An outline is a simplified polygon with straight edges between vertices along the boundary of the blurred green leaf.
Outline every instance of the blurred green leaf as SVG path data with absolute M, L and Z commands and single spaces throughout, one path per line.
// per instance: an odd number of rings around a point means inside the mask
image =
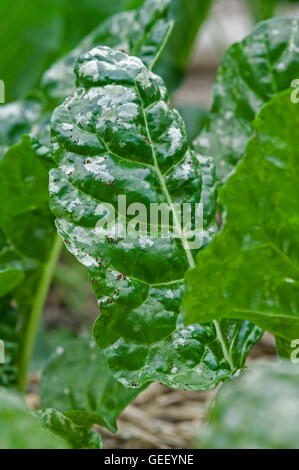
M 14 0 L 13 4 L 8 0 L 1 0 L 0 7 L 1 26 L 0 31 L 0 48 L 1 52 L 0 77 L 6 84 L 6 101 L 17 99 L 25 92 L 37 86 L 39 80 L 42 73 L 51 63 L 73 47 L 88 33 L 107 17 L 121 11 L 141 5 L 141 0 L 120 0 L 116 1 L 102 0 Z
M 171 0 L 146 0 L 140 9 L 127 12 L 120 13 L 110 18 L 103 22 L 81 41 L 78 46 L 51 66 L 44 74 L 42 78 L 42 87 L 47 95 L 58 104 L 75 90 L 75 83 L 74 66 L 77 59 L 81 54 L 86 53 L 97 45 L 104 45 L 118 49 L 124 50 L 132 54 L 139 56 L 143 61 L 149 65 L 153 65 L 159 56 L 172 27 L 172 21 L 167 20 L 168 7 Z
M 70 419 L 53 408 L 40 410 L 37 414 L 45 428 L 51 430 L 55 434 L 64 439 L 72 449 L 103 449 L 103 444 L 102 439 L 99 433 L 80 427 L 73 423 Z
M 0 449 L 61 449 L 69 447 L 65 440 L 55 435 L 41 426 L 40 420 L 29 411 L 23 401 L 19 396 L 0 388 Z
M 213 0 L 172 0 L 167 18 L 175 22 L 175 26 L 161 58 L 155 70 L 157 74 L 162 76 L 166 83 L 167 87 L 170 92 L 176 89 L 180 84 L 185 74 L 188 67 L 193 49 L 199 30 L 209 13 Z
M 99 350 L 94 340 L 90 338 L 79 338 L 59 345 L 43 371 L 41 386 L 41 396 L 42 406 L 48 408 L 55 408 L 77 424 L 85 427 L 89 427 L 96 423 L 106 427 L 114 433 L 117 429 L 116 418 L 129 403 L 135 399 L 142 389 L 128 389 L 114 379 L 108 367 L 105 357 Z
M 298 368 L 286 361 L 276 363 L 261 363 L 253 365 L 251 369 L 243 374 L 241 378 L 225 383 L 216 396 L 216 400 L 210 412 L 208 425 L 205 433 L 202 434 L 198 441 L 200 447 L 212 449 L 298 449 L 299 417 L 299 381 Z
M 202 129 L 207 121 L 209 113 L 204 109 L 200 107 L 187 104 L 188 105 L 176 105 L 176 109 L 178 110 L 182 117 L 185 123 L 187 135 L 188 135 L 189 143 L 191 143 Z
M 20 335 L 14 338 L 15 346 L 18 350 L 18 357 L 14 356 L 14 363 L 9 362 L 8 368 L 14 367 L 15 377 L 10 374 L 10 382 L 16 384 L 17 380 L 16 369 L 25 359 L 25 353 L 27 335 L 33 334 L 34 325 L 30 324 L 30 312 L 35 309 L 41 283 L 43 282 L 49 255 L 55 243 L 56 237 L 52 216 L 49 209 L 48 200 L 48 174 L 51 164 L 39 156 L 40 147 L 30 136 L 23 136 L 21 142 L 11 147 L 2 157 L 0 161 L 0 228 L 2 241 L 0 247 L 0 296 L 6 296 L 0 304 L 0 314 L 3 328 L 7 322 L 12 328 L 10 312 L 18 311 L 18 319 L 13 325 L 20 327 Z M 5 381 L 7 367 L 5 365 L 0 371 L 0 382 Z M 11 308 L 13 299 L 18 307 Z M 20 345 L 16 343 L 19 337 Z

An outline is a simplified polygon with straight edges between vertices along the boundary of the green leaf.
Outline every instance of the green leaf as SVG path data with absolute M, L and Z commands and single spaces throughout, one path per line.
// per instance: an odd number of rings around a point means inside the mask
M 37 324 L 33 318 L 40 312 L 46 293 L 46 288 L 50 281 L 53 263 L 58 255 L 60 243 L 56 238 L 55 229 L 48 202 L 48 172 L 52 165 L 44 159 L 44 155 L 39 144 L 33 139 L 28 136 L 23 136 L 21 142 L 13 146 L 5 153 L 0 161 L 0 231 L 1 235 L 0 254 L 0 298 L 9 294 L 0 305 L 0 312 L 1 322 L 5 319 L 9 321 L 12 301 L 16 302 L 19 315 L 16 323 L 21 329 L 19 351 L 14 364 L 9 364 L 9 367 L 21 367 L 20 380 L 25 380 L 25 372 L 27 368 L 33 345 L 28 339 L 34 337 Z M 0 370 L 0 376 L 4 373 L 5 367 Z M 1 382 L 7 379 L 0 377 Z
M 235 363 L 232 359 L 236 346 L 238 354 L 259 339 L 261 330 L 248 323 L 195 325 L 185 328 L 179 315 L 185 272 L 195 261 L 183 234 L 178 238 L 156 238 L 147 234 L 140 237 L 129 235 L 123 239 L 114 235 L 117 225 L 125 226 L 122 213 L 106 233 L 107 237 L 103 239 L 97 225 L 102 218 L 99 203 L 110 203 L 117 209 L 119 194 L 126 194 L 127 204 L 142 202 L 148 210 L 151 203 L 165 203 L 172 208 L 174 204 L 204 202 L 203 247 L 208 244 L 216 230 L 215 216 L 215 188 L 212 160 L 196 155 L 189 149 L 183 121 L 167 100 L 166 92 L 161 79 L 148 70 L 139 59 L 105 47 L 99 47 L 80 57 L 76 66 L 78 89 L 54 111 L 52 119 L 53 156 L 59 168 L 51 171 L 50 192 L 52 210 L 57 218 L 56 226 L 68 249 L 89 269 L 91 281 L 99 302 L 101 314 L 94 327 L 94 337 L 107 358 L 114 376 L 127 387 L 139 387 L 150 381 L 156 380 L 173 387 L 183 387 L 188 389 L 211 388 L 222 379 L 231 376 L 245 361 L 241 353 Z M 180 225 L 179 215 L 175 215 L 171 232 Z M 240 350 L 235 342 L 236 338 L 242 338 Z
M 41 401 L 43 407 L 57 409 L 79 426 L 89 427 L 96 423 L 106 427 L 114 433 L 117 429 L 116 419 L 123 409 L 140 393 L 140 389 L 136 390 L 126 388 L 114 379 L 108 367 L 104 355 L 99 351 L 95 342 L 90 338 L 79 338 L 65 343 L 57 348 L 55 353 L 44 368 L 41 383 Z
M 213 407 L 210 413 L 207 429 L 199 441 L 199 446 L 212 449 L 298 449 L 299 415 L 299 383 L 298 368 L 286 361 L 279 363 L 260 363 L 255 365 L 239 379 L 227 382 L 218 393 Z
M 164 47 L 173 25 L 172 21 L 167 19 L 168 8 L 171 0 L 146 0 L 144 4 L 139 9 L 117 14 L 103 22 L 86 37 L 84 38 L 76 48 L 56 62 L 43 76 L 42 81 L 42 86 L 46 93 L 54 102 L 59 103 L 74 91 L 75 87 L 75 83 L 74 68 L 76 60 L 80 55 L 87 52 L 94 47 L 100 45 L 104 45 L 125 51 L 131 54 L 139 56 L 148 66 L 153 66 L 160 55 Z
M 189 144 L 193 141 L 204 126 L 208 118 L 208 112 L 204 109 L 200 107 L 193 105 L 185 104 L 187 105 L 176 105 L 176 108 L 179 112 L 184 120 L 186 127 L 187 133 L 189 140 Z
M 187 68 L 189 64 L 194 45 L 198 36 L 198 32 L 200 28 L 210 12 L 210 8 L 213 2 L 212 0 L 172 0 L 169 9 L 168 18 L 174 21 L 174 28 L 160 61 L 154 71 L 163 77 L 170 92 L 177 89 L 185 75 Z M 198 127 L 197 133 L 200 131 Z
M 298 243 L 299 223 L 298 208 L 299 200 L 298 177 L 299 173 L 298 134 L 299 119 L 298 106 L 292 103 L 289 91 L 276 97 L 262 109 L 254 123 L 255 135 L 248 145 L 245 156 L 233 175 L 220 192 L 220 202 L 224 207 L 224 225 L 221 232 L 204 252 L 198 256 L 198 266 L 187 275 L 187 289 L 184 304 L 188 322 L 213 320 L 226 317 L 249 320 L 275 334 L 289 340 L 299 337 L 299 254 Z
M 6 84 L 6 101 L 17 99 L 25 92 L 37 86 L 41 75 L 52 63 L 76 45 L 86 35 L 102 21 L 112 15 L 124 10 L 137 7 L 141 4 L 143 0 L 119 0 L 115 1 L 105 0 L 14 0 L 13 9 L 9 0 L 1 0 L 0 9 L 0 17 L 4 19 L 1 26 L 0 37 L 1 62 L 0 67 L 0 77 Z
M 35 137 L 39 136 L 39 126 L 41 117 L 44 107 L 44 103 L 40 95 L 36 93 L 32 93 L 25 98 L 8 104 L 0 105 L 0 160 L 6 151 L 13 145 L 19 143 L 23 134 L 31 134 Z
M 56 410 L 51 408 L 38 411 L 38 416 L 46 429 L 48 429 L 65 440 L 72 449 L 103 449 L 103 444 L 102 439 L 99 433 L 82 428 L 76 425 L 67 417 Z
M 2 297 L 14 289 L 21 283 L 24 278 L 24 272 L 20 269 L 2 269 L 4 270 L 0 270 L 0 297 Z
M 254 21 L 257 22 L 265 20 L 274 16 L 277 4 L 277 3 L 281 3 L 280 0 L 247 0 L 248 6 L 250 9 L 252 13 Z M 282 0 L 285 2 L 288 0 Z
M 1 423 L 0 432 L 0 449 L 59 449 L 68 448 L 66 441 L 55 435 L 51 432 L 42 428 L 39 419 L 30 413 L 22 399 L 17 395 L 8 392 L 0 388 L 0 419 Z
M 223 179 L 229 174 L 242 156 L 249 138 L 253 132 L 251 122 L 264 104 L 268 102 L 277 92 L 288 89 L 291 85 L 292 80 L 297 79 L 299 75 L 299 17 L 282 17 L 263 22 L 257 26 L 249 36 L 239 43 L 232 46 L 226 53 L 218 71 L 214 87 L 214 100 L 209 120 L 204 129 L 194 143 L 194 148 L 205 155 L 210 155 L 215 159 L 218 179 Z

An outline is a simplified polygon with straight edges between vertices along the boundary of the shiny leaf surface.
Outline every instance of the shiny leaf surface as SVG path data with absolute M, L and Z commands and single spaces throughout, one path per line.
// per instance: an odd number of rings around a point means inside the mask
M 205 127 L 193 144 L 195 149 L 214 158 L 216 163 L 218 179 L 223 179 L 229 174 L 242 156 L 248 140 L 253 132 L 251 123 L 257 113 L 265 103 L 269 101 L 277 92 L 287 89 L 291 86 L 291 81 L 299 77 L 299 18 L 294 16 L 271 19 L 260 24 L 242 41 L 232 46 L 226 53 L 217 74 L 214 89 L 214 100 L 210 116 Z
M 299 173 L 298 132 L 299 120 L 298 105 L 292 103 L 289 92 L 276 97 L 263 108 L 254 123 L 255 135 L 248 145 L 244 158 L 233 175 L 220 192 L 220 202 L 225 208 L 223 229 L 206 250 L 198 256 L 198 266 L 187 275 L 187 288 L 184 306 L 188 322 L 213 320 L 225 317 L 249 320 L 275 334 L 289 340 L 299 338 L 299 247 L 298 243 L 299 223 L 298 207 L 299 201 L 298 178 Z
M 189 149 L 183 121 L 167 100 L 166 92 L 160 78 L 149 72 L 139 59 L 105 47 L 99 47 L 80 57 L 76 67 L 78 89 L 54 112 L 52 119 L 53 153 L 58 169 L 52 170 L 50 184 L 51 206 L 55 216 L 57 228 L 67 247 L 89 270 L 91 281 L 99 303 L 101 314 L 94 327 L 94 337 L 105 355 L 115 378 L 128 387 L 138 387 L 154 379 L 170 386 L 190 389 L 211 388 L 222 379 L 228 377 L 243 365 L 248 347 L 260 338 L 261 330 L 248 323 L 195 325 L 184 327 L 179 314 L 186 269 L 195 262 L 182 233 L 179 238 L 144 236 L 136 237 L 128 233 L 125 238 L 115 236 L 116 227 L 126 225 L 118 204 L 117 196 L 125 193 L 128 204 L 142 202 L 147 209 L 151 204 L 165 202 L 170 208 L 175 203 L 204 202 L 203 248 L 208 244 L 216 230 L 215 217 L 215 190 L 212 160 L 194 154 Z M 118 218 L 103 238 L 98 224 L 101 218 L 100 203 L 111 203 L 118 211 Z M 173 218 L 171 233 L 180 225 L 178 216 Z M 237 347 L 237 361 L 231 360 Z

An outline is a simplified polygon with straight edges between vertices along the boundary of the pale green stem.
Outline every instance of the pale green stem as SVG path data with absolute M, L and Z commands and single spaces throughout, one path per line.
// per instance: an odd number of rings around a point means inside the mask
M 62 249 L 63 243 L 61 239 L 56 235 L 47 261 L 43 269 L 38 287 L 30 313 L 26 322 L 26 326 L 23 332 L 22 345 L 19 361 L 19 374 L 18 387 L 21 392 L 26 391 L 27 377 L 29 366 L 33 351 L 41 317 L 45 303 L 57 263 Z

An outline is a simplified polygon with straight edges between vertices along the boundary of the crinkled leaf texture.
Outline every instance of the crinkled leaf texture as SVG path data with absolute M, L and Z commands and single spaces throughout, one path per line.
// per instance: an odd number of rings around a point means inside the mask
M 298 206 L 299 202 L 299 143 L 298 134 L 299 120 L 298 105 L 291 102 L 289 90 L 277 96 L 263 108 L 254 123 L 255 135 L 248 145 L 244 158 L 233 175 L 220 192 L 220 202 L 225 208 L 225 222 L 222 230 L 205 251 L 198 256 L 196 268 L 187 274 L 187 287 L 184 305 L 188 322 L 205 321 L 226 317 L 249 320 L 278 336 L 290 340 L 299 338 L 299 246 L 298 242 L 299 224 Z
M 140 390 L 126 388 L 113 378 L 103 354 L 99 350 L 94 340 L 90 338 L 80 338 L 68 342 L 58 347 L 43 371 L 41 386 L 41 402 L 43 407 L 57 409 L 77 424 L 87 428 L 96 423 L 106 427 L 113 432 L 117 431 L 116 419 L 121 412 L 138 394 Z
M 115 238 L 116 225 L 123 227 L 125 223 L 122 212 L 110 228 L 109 236 L 103 238 L 97 226 L 102 217 L 99 207 L 101 203 L 111 203 L 117 210 L 117 195 L 126 194 L 127 204 L 142 202 L 148 210 L 151 203 L 193 203 L 202 201 L 204 205 L 203 247 L 207 244 L 215 232 L 215 192 L 212 160 L 197 156 L 189 149 L 183 121 L 167 100 L 166 92 L 160 78 L 148 71 L 140 59 L 106 47 L 99 47 L 80 57 L 76 67 L 78 88 L 52 115 L 53 155 L 59 169 L 51 170 L 50 197 L 58 231 L 69 249 L 90 271 L 90 277 L 99 303 L 101 314 L 94 327 L 94 336 L 107 359 L 114 376 L 127 387 L 139 387 L 150 381 L 156 380 L 173 387 L 183 387 L 190 390 L 211 388 L 243 366 L 248 350 L 260 338 L 261 330 L 249 323 L 223 321 L 221 325 L 213 324 L 184 326 L 179 315 L 185 272 L 193 262 L 193 253 L 185 247 L 181 238 L 156 238 L 148 234 L 138 237 Z
M 45 428 L 51 431 L 65 440 L 70 448 L 75 449 L 103 449 L 103 444 L 102 439 L 100 434 L 94 431 L 89 430 L 83 427 L 78 426 L 72 422 L 69 418 L 55 409 L 51 408 L 38 411 L 37 414 Z
M 55 102 L 59 103 L 74 91 L 75 87 L 74 66 L 77 58 L 82 54 L 99 45 L 104 45 L 118 49 L 123 50 L 128 53 L 140 57 L 147 66 L 153 66 L 162 52 L 173 25 L 173 21 L 166 18 L 171 0 L 146 0 L 142 6 L 138 9 L 125 12 L 119 13 L 107 19 L 103 22 L 85 38 L 84 38 L 76 48 L 56 62 L 43 76 L 41 84 L 47 95 Z
M 242 41 L 232 46 L 225 54 L 217 74 L 214 90 L 214 100 L 210 116 L 205 127 L 194 143 L 194 148 L 205 155 L 210 155 L 215 159 L 217 170 L 217 177 L 222 180 L 229 174 L 242 156 L 249 138 L 253 132 L 251 122 L 264 104 L 270 100 L 275 94 L 290 87 L 292 80 L 297 79 L 299 75 L 299 17 L 281 17 L 262 22 Z
M 9 351 L 6 364 L 0 366 L 0 381 L 1 385 L 15 384 L 17 379 L 16 374 L 17 355 L 21 360 L 22 354 L 19 349 L 18 336 L 15 329 L 18 322 L 21 327 L 21 335 L 23 339 L 27 326 L 27 319 L 34 302 L 44 267 L 47 263 L 49 254 L 56 240 L 55 228 L 48 204 L 48 173 L 51 165 L 39 155 L 40 145 L 28 136 L 24 136 L 20 143 L 13 146 L 5 153 L 0 161 L 0 320 L 1 324 L 0 339 L 5 341 L 7 351 Z M 20 314 L 18 318 L 15 306 L 11 307 L 13 299 L 17 304 L 17 308 Z
M 0 449 L 60 449 L 69 448 L 68 443 L 62 438 L 57 436 L 50 431 L 42 427 L 40 420 L 29 411 L 21 397 L 6 390 L 0 388 Z
M 200 447 L 215 449 L 298 449 L 299 413 L 299 383 L 298 368 L 287 361 L 275 363 L 256 363 L 237 380 L 225 383 L 217 395 L 216 400 L 210 413 L 207 429 L 198 442 Z

